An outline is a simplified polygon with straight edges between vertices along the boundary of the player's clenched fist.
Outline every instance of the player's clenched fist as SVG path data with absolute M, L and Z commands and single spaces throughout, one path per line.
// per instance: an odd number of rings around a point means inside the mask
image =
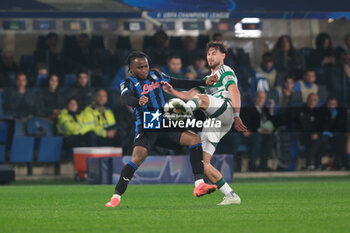
M 214 83 L 218 83 L 219 80 L 218 79 L 217 75 L 212 75 L 214 76 L 210 76 L 206 81 L 206 85 L 210 86 L 216 84 Z
M 139 105 L 142 106 L 146 104 L 148 102 L 149 98 L 145 96 L 141 96 L 139 99 Z

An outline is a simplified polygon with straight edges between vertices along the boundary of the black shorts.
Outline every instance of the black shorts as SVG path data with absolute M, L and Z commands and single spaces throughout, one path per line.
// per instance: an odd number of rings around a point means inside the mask
M 133 147 L 137 146 L 141 146 L 146 148 L 149 152 L 153 145 L 155 145 L 166 148 L 171 149 L 179 149 L 180 146 L 181 148 L 180 142 L 181 134 L 184 133 L 179 131 L 173 132 L 156 132 L 151 131 L 147 132 L 142 132 L 137 135 L 133 145 Z

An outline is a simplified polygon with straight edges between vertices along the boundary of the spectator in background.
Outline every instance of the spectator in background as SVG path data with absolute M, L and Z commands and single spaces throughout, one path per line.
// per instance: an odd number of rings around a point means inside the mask
M 334 96 L 329 96 L 327 99 L 326 105 L 320 109 L 320 115 L 322 119 L 321 125 L 323 126 L 322 139 L 322 144 L 326 147 L 323 151 L 327 151 L 329 145 L 330 146 L 334 156 L 333 164 L 333 168 L 337 170 L 341 169 L 346 167 L 346 163 L 345 150 L 347 137 L 346 134 L 346 127 L 347 116 L 346 109 L 338 106 L 338 99 Z
M 19 72 L 19 68 L 17 64 L 15 63 L 13 55 L 13 52 L 9 51 L 3 51 L 1 55 L 0 66 L 0 87 L 8 87 L 13 86 L 16 74 L 17 73 Z
M 169 38 L 165 31 L 161 30 L 158 30 L 154 35 L 154 44 L 150 48 L 146 48 L 146 54 L 150 54 L 149 55 L 151 59 L 152 63 L 161 66 L 166 65 L 166 61 L 168 56 L 169 56 L 170 51 L 168 46 Z
M 79 104 L 79 109 L 81 110 L 92 103 L 93 101 L 94 89 L 89 87 L 88 85 L 89 79 L 88 73 L 85 71 L 79 71 L 77 75 L 77 81 L 68 91 L 68 96 L 70 97 L 74 97 L 78 100 Z
M 77 35 L 77 50 L 73 55 L 72 59 L 77 63 L 78 63 L 78 68 L 93 68 L 93 53 L 92 49 L 90 45 L 90 40 L 89 36 L 85 33 L 84 33 Z
M 66 71 L 65 66 L 65 60 L 62 54 L 59 49 L 58 44 L 58 36 L 56 33 L 50 32 L 45 38 L 44 44 L 39 43 L 37 49 L 35 50 L 33 55 L 35 59 L 36 64 L 40 63 L 44 63 L 48 65 L 49 73 L 55 73 L 59 75 L 61 75 Z
M 27 76 L 23 73 L 18 73 L 16 76 L 16 87 L 12 88 L 8 88 L 4 90 L 3 97 L 3 106 L 5 115 L 8 115 L 20 119 L 25 120 L 29 117 L 33 115 L 34 112 L 35 98 L 34 92 L 27 88 Z
M 341 55 L 344 53 L 350 53 L 350 33 L 349 33 L 345 35 L 344 40 L 344 44 L 342 46 L 338 46 L 336 49 L 335 53 L 337 61 L 339 61 L 341 59 Z
M 287 107 L 299 105 L 303 103 L 302 99 L 301 94 L 299 91 L 295 91 L 294 88 L 295 84 L 294 79 L 292 76 L 286 76 L 283 83 L 283 86 L 277 86 L 274 91 L 275 97 L 274 99 L 276 104 L 280 105 L 279 106 L 284 108 Z
M 121 80 L 122 80 L 130 76 L 131 74 L 127 65 L 124 65 L 118 70 L 112 81 L 110 85 L 110 89 L 119 93 L 120 93 L 120 84 Z
M 303 80 L 300 80 L 295 83 L 294 87 L 294 91 L 299 92 L 301 92 L 303 102 L 306 103 L 307 101 L 308 96 L 312 93 L 318 93 L 318 85 L 314 82 L 316 82 L 316 75 L 315 71 L 311 69 L 307 69 L 306 71 L 305 69 L 303 76 Z
M 198 79 L 203 79 L 206 75 L 210 74 L 210 71 L 208 67 L 207 68 L 207 64 L 205 56 L 201 55 L 202 54 L 197 54 L 195 57 L 192 65 L 188 67 L 190 74 L 188 74 L 189 78 L 189 79 L 193 80 Z
M 318 108 L 317 110 L 318 100 L 318 95 L 315 93 L 310 93 L 307 98 L 307 101 L 304 107 L 301 108 L 297 111 L 293 111 L 294 113 L 292 116 L 292 121 L 299 140 L 300 144 L 306 148 L 305 154 L 306 158 L 306 167 L 303 169 L 313 170 L 321 168 L 321 157 L 323 153 L 322 142 L 320 136 L 320 131 L 321 133 L 323 128 L 322 123 L 322 117 Z
M 262 56 L 262 61 L 260 65 L 255 69 L 256 71 L 257 72 L 262 74 L 268 82 L 269 86 L 270 89 L 274 88 L 277 82 L 277 71 L 274 65 L 273 54 L 269 52 L 265 52 Z
M 267 97 L 266 93 L 262 91 L 258 91 L 254 98 L 254 106 L 245 108 L 242 109 L 242 119 L 245 119 L 244 122 L 248 129 L 249 130 L 243 133 L 245 139 L 246 139 L 251 156 L 249 164 L 249 170 L 252 171 L 259 171 L 257 170 L 267 171 L 272 170 L 268 168 L 267 163 L 268 156 L 271 156 L 273 148 L 274 142 L 274 137 L 273 132 L 275 128 L 273 116 L 274 116 L 274 101 L 270 99 L 269 102 L 268 107 L 265 106 Z M 258 169 L 256 166 L 256 160 L 260 155 L 260 168 Z
M 60 111 L 64 106 L 64 95 L 62 91 L 60 90 L 59 85 L 59 79 L 57 75 L 53 74 L 52 73 L 46 83 L 45 87 L 40 89 L 37 94 L 36 107 L 36 115 L 38 116 L 47 118 L 52 120 L 57 118 L 58 114 L 59 116 Z
M 40 88 L 42 88 L 46 83 L 47 85 L 48 77 L 49 79 L 48 69 L 47 65 L 44 63 L 37 63 L 36 68 L 36 78 L 35 91 L 36 91 Z
M 84 117 L 80 114 L 78 104 L 78 100 L 74 98 L 70 98 L 67 102 L 66 108 L 61 110 L 60 114 L 58 115 L 57 130 L 58 134 L 64 136 L 64 147 L 68 148 L 86 146 L 96 146 L 96 136 L 93 130 L 94 125 L 90 124 L 86 124 Z
M 102 146 L 115 146 L 117 142 L 117 130 L 115 118 L 113 112 L 105 106 L 108 100 L 108 95 L 105 89 L 101 89 L 96 92 L 96 97 L 94 103 L 86 107 L 82 113 L 87 124 L 95 126 L 93 127 L 94 133 L 98 136 L 97 139 L 97 145 Z
M 274 46 L 273 51 L 272 50 L 274 64 L 278 72 L 282 73 L 283 74 L 291 73 L 295 75 L 296 75 L 300 74 L 301 68 L 301 58 L 297 51 L 295 49 L 293 45 L 292 41 L 290 37 L 286 35 L 281 35 L 278 39 Z
M 192 64 L 193 61 L 197 52 L 196 49 L 196 42 L 194 38 L 195 37 L 187 36 L 183 38 L 182 42 L 181 59 L 184 67 L 187 67 Z
M 172 77 L 180 79 L 189 79 L 190 75 L 191 77 L 190 70 L 187 68 L 183 69 L 182 62 L 181 58 L 177 55 L 173 54 L 174 55 L 170 55 L 167 60 L 167 66 L 162 68 L 162 72 Z
M 332 45 L 331 37 L 326 33 L 320 33 L 316 38 L 316 47 L 311 54 L 310 61 L 310 63 L 312 67 L 320 66 L 332 65 L 336 62 Z
M 350 91 L 350 52 L 345 52 L 341 54 L 341 57 L 338 63 L 334 66 L 333 65 L 331 69 L 331 73 L 330 86 L 329 86 L 331 93 L 332 93 L 337 96 L 338 101 L 343 104 L 345 103 L 349 103 Z
M 215 41 L 223 41 L 223 35 L 220 33 L 214 33 L 212 37 L 212 40 Z

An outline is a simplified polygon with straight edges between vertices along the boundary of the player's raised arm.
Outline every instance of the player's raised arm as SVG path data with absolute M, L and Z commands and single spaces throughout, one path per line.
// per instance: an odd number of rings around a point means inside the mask
M 185 101 L 187 101 L 192 98 L 198 93 L 199 93 L 198 90 L 194 89 L 192 89 L 188 91 L 181 91 L 175 90 L 171 84 L 167 82 L 161 81 L 163 91 L 173 96 L 181 99 Z
M 175 88 L 192 88 L 202 86 L 211 86 L 218 82 L 218 77 L 215 75 L 211 76 L 208 79 L 204 80 L 192 80 L 180 79 L 170 78 L 170 79 L 169 83 Z
M 247 128 L 243 123 L 239 115 L 240 113 L 241 103 L 241 99 L 240 92 L 236 84 L 230 84 L 227 88 L 227 89 L 230 93 L 231 99 L 232 104 L 234 113 L 234 128 L 239 132 L 243 132 L 247 131 Z

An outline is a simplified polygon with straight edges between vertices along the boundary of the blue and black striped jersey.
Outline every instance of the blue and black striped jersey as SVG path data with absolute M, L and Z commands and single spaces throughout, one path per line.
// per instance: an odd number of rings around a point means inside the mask
M 143 118 L 144 112 L 157 111 L 158 109 L 162 111 L 166 101 L 161 85 L 161 81 L 170 83 L 173 87 L 184 88 L 190 88 L 205 85 L 205 80 L 185 80 L 175 79 L 168 76 L 162 73 L 155 71 L 150 71 L 148 77 L 145 79 L 139 79 L 134 76 L 131 76 L 121 81 L 120 85 L 121 91 L 121 95 L 124 96 L 136 98 L 138 100 L 141 96 L 145 96 L 149 98 L 149 101 L 143 107 L 135 103 L 134 110 L 136 117 L 136 121 L 135 136 L 137 133 L 142 131 L 143 123 Z

